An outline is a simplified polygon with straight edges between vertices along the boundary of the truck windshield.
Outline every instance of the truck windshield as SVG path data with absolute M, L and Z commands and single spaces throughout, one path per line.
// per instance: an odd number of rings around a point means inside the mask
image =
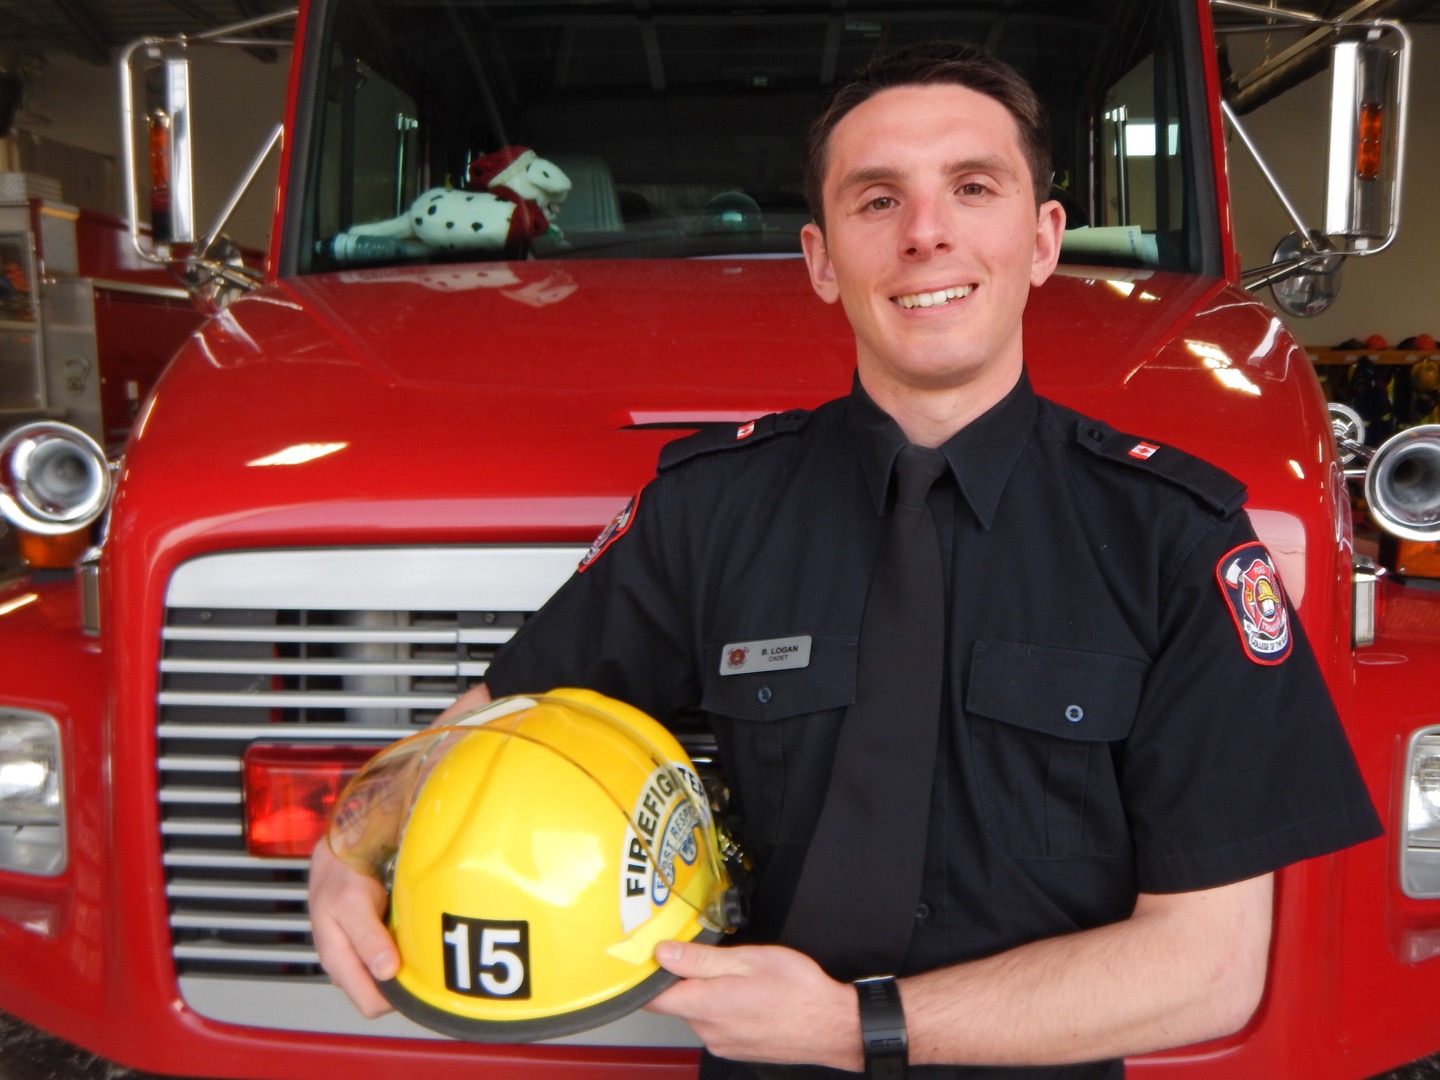
M 936 36 L 976 40 L 1029 76 L 1051 111 L 1056 169 L 1053 193 L 1067 207 L 1066 262 L 1197 272 L 1209 245 L 1200 223 L 1214 220 L 1204 123 L 1193 89 L 1200 83 L 1187 5 L 1153 0 L 909 0 L 745 0 L 335 0 L 314 10 L 322 26 L 305 60 L 317 74 L 292 191 L 302 191 L 300 245 L 292 258 L 302 274 L 364 265 L 509 259 L 779 256 L 799 254 L 799 230 L 810 218 L 800 186 L 800 138 L 831 85 L 878 52 Z

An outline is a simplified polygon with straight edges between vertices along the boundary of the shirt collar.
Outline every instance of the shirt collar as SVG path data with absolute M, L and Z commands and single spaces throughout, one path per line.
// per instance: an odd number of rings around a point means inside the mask
M 1024 370 L 1014 388 L 998 403 L 963 428 L 940 447 L 961 493 L 984 528 L 990 528 L 1005 486 L 1030 435 L 1037 407 L 1035 395 Z M 886 513 L 894 460 L 907 440 L 899 425 L 871 399 L 859 382 L 858 375 L 853 379 L 848 418 L 859 448 L 861 465 L 878 514 Z

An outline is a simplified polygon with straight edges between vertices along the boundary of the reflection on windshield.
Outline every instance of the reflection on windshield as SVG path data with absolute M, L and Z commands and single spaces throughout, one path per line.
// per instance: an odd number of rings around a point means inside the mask
M 572 0 L 336 0 L 325 13 L 324 70 L 305 174 L 305 246 L 298 259 L 301 272 L 362 266 L 566 258 L 645 258 L 799 254 L 799 229 L 810 219 L 800 177 L 800 139 L 834 81 L 881 51 L 937 36 L 977 39 L 1030 77 L 1051 109 L 1056 169 L 1054 193 L 1067 210 L 1067 262 L 1192 270 L 1198 265 L 1197 192 L 1180 57 L 1173 47 L 1180 5 L 1149 0 L 1018 0 L 1005 4 L 870 3 L 847 12 L 847 0 L 758 0 L 740 8 L 707 0 Z

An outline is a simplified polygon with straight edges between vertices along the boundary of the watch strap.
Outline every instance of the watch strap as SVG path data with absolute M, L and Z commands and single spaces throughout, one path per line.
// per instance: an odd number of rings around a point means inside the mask
M 902 1002 L 896 981 L 891 975 L 859 980 L 854 983 L 858 997 L 861 1033 L 867 1080 L 905 1080 L 908 1061 L 908 1039 Z

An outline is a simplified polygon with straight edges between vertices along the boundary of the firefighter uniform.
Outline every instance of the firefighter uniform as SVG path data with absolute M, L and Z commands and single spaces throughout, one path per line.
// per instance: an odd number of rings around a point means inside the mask
M 911 948 L 900 973 L 918 972 L 1127 918 L 1139 892 L 1180 892 L 1227 884 L 1379 835 L 1379 824 L 1305 637 L 1242 508 L 1244 489 L 1234 478 L 1175 449 L 1134 438 L 1035 395 L 1025 376 L 1008 396 L 941 447 L 951 469 L 929 496 L 947 565 L 947 662 L 928 836 L 894 838 L 925 849 Z M 684 438 L 663 450 L 658 473 L 596 542 L 578 571 L 498 655 L 486 679 L 494 695 L 582 685 L 627 701 L 665 721 L 696 707 L 709 716 L 758 876 L 749 941 L 772 941 L 782 925 L 825 794 L 838 728 L 855 695 L 857 641 L 868 583 L 884 532 L 892 464 L 906 437 L 856 382 L 850 395 L 812 411 L 781 414 Z M 1119 1076 L 1119 1062 L 1068 1070 L 911 1070 L 915 1076 Z

